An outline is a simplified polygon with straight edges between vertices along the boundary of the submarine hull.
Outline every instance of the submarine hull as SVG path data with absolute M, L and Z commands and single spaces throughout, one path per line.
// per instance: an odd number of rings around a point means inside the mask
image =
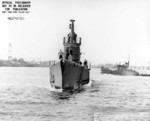
M 50 66 L 50 78 L 51 76 L 50 81 L 51 87 L 55 89 L 60 89 L 64 91 L 67 90 L 77 90 L 79 89 L 84 85 L 89 83 L 89 70 L 83 66 L 82 66 L 77 63 L 72 61 L 66 60 L 64 62 L 61 60 L 55 63 Z

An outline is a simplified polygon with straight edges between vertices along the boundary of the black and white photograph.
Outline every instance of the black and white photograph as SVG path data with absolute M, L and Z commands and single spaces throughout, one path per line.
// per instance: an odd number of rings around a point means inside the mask
M 150 0 L 1 0 L 0 3 L 0 121 L 150 121 Z

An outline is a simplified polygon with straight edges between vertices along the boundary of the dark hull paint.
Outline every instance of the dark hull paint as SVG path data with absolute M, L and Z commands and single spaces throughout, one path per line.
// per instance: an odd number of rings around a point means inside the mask
M 69 90 L 76 90 L 80 89 L 83 85 L 89 83 L 89 70 L 82 66 L 74 62 L 67 60 L 66 59 L 63 63 L 62 61 L 63 60 L 61 60 L 50 67 L 50 72 L 52 77 L 50 81 L 51 85 L 53 85 L 52 87 L 56 89 Z M 57 73 L 57 72 L 61 72 L 61 75 Z M 59 67 L 58 65 L 60 65 L 60 69 Z M 58 78 L 59 77 L 61 78 Z

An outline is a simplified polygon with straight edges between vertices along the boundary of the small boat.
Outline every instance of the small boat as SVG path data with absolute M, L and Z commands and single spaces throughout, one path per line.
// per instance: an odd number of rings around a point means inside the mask
M 143 76 L 147 77 L 150 76 L 150 74 L 145 74 L 147 73 L 143 74 L 145 73 L 140 73 L 134 70 L 129 68 L 129 61 L 127 62 L 124 63 L 126 64 L 117 64 L 112 67 L 113 66 L 109 67 L 105 66 L 101 66 L 101 74 L 111 74 L 115 75 L 130 76 Z
M 128 76 L 132 75 L 130 76 L 140 76 L 140 75 L 137 71 L 130 69 L 129 68 L 129 61 L 127 62 L 126 63 L 121 65 L 122 64 L 117 64 L 111 69 L 104 66 L 101 67 L 101 73 L 104 74 L 110 74 L 117 75 Z
M 67 90 L 72 91 L 78 90 L 82 88 L 82 86 L 89 83 L 89 81 L 90 69 L 89 69 L 87 60 L 84 61 L 82 65 L 82 62 L 80 61 L 81 51 L 80 53 L 81 38 L 77 37 L 77 35 L 74 31 L 74 21 L 76 20 L 71 20 L 70 19 L 71 23 L 69 27 L 71 30 L 67 37 L 64 37 L 63 41 L 64 51 L 62 51 L 60 50 L 59 54 L 59 58 L 60 60 L 51 64 L 50 65 L 50 82 L 51 88 L 58 90 L 67 91 Z

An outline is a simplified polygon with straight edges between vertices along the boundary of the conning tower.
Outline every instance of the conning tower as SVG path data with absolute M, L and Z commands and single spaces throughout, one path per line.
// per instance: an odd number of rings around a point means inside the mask
M 66 38 L 65 36 L 63 42 L 64 48 L 64 52 L 66 59 L 69 53 L 70 54 L 72 55 L 72 60 L 78 63 L 80 63 L 80 54 L 81 56 L 80 49 L 81 41 L 81 37 L 77 37 L 77 35 L 74 31 L 74 21 L 76 20 L 69 20 L 71 21 L 71 25 L 70 23 L 69 27 L 71 30 L 69 34 L 68 34 Z

